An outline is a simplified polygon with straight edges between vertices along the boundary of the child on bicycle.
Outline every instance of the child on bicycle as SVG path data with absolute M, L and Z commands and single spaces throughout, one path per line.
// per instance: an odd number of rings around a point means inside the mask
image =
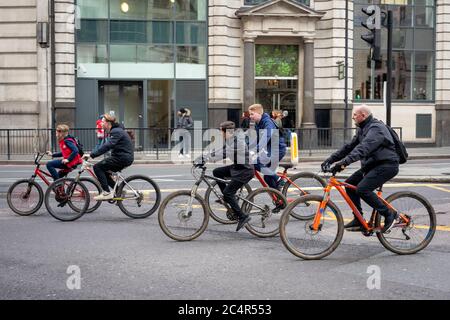
M 245 139 L 245 134 L 242 132 L 235 132 L 235 124 L 231 121 L 225 121 L 220 124 L 220 128 L 224 142 L 223 150 L 213 151 L 196 159 L 195 163 L 201 165 L 208 161 L 219 161 L 228 158 L 233 161 L 232 165 L 216 168 L 212 171 L 214 176 L 221 179 L 232 179 L 229 184 L 218 182 L 218 185 L 224 195 L 224 200 L 235 214 L 238 221 L 236 231 L 239 231 L 246 223 L 250 221 L 250 216 L 241 211 L 236 199 L 236 192 L 253 178 L 254 174 L 254 169 L 249 160 L 249 154 L 247 145 Z
M 52 176 L 54 180 L 56 180 L 65 176 L 75 167 L 82 162 L 81 157 L 79 153 L 75 139 L 69 133 L 69 127 L 64 124 L 59 124 L 56 129 L 56 137 L 58 141 L 61 152 L 53 153 L 50 151 L 45 152 L 53 158 L 60 157 L 64 159 L 56 159 L 48 162 L 46 166 L 49 172 Z M 57 173 L 56 169 L 61 169 Z

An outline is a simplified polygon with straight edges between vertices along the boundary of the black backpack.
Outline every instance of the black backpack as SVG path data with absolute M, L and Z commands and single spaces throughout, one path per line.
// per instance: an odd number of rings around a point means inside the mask
M 388 125 L 385 125 L 390 133 L 393 139 L 395 147 L 395 150 L 399 157 L 399 163 L 402 164 L 407 162 L 408 157 L 408 153 L 405 146 L 393 128 Z
M 84 154 L 83 145 L 78 138 L 79 137 L 76 137 L 69 135 L 64 138 L 65 140 L 67 139 L 71 139 L 75 141 L 76 145 L 77 148 L 80 156 L 83 156 Z

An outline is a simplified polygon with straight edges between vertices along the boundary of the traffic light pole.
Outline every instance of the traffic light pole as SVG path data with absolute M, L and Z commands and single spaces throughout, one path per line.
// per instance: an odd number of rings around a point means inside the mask
M 392 74 L 392 44 L 393 22 L 393 15 L 391 10 L 388 10 L 387 21 L 388 40 L 387 49 L 387 71 L 386 106 L 386 124 L 391 126 L 391 108 Z

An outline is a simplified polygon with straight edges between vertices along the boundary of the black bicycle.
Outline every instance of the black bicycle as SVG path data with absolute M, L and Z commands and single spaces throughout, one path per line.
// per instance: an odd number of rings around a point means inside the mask
M 181 190 L 173 193 L 166 197 L 162 203 L 158 213 L 158 220 L 162 230 L 168 237 L 178 241 L 190 241 L 200 236 L 205 230 L 208 224 L 211 213 L 209 205 L 205 201 L 197 192 L 199 185 L 204 181 L 208 186 L 208 190 L 213 193 L 224 208 L 228 219 L 232 222 L 236 220 L 234 213 L 228 205 L 223 199 L 223 195 L 215 188 L 218 181 L 228 185 L 230 181 L 211 176 L 206 174 L 206 166 L 202 164 L 194 164 L 191 171 L 196 181 L 191 190 Z M 246 193 L 249 187 L 244 185 L 237 193 L 236 196 L 242 204 L 241 208 L 243 212 L 251 216 L 251 220 L 245 226 L 248 231 L 253 234 L 260 237 L 270 237 L 279 234 L 279 223 L 280 213 L 287 205 L 286 199 L 280 191 L 270 188 L 260 188 L 251 192 L 247 195 Z

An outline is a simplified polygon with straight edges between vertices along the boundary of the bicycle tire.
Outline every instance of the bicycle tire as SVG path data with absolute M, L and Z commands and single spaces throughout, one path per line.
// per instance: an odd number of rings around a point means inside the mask
M 161 201 L 161 195 L 159 187 L 156 182 L 153 181 L 150 177 L 142 175 L 134 175 L 126 178 L 125 181 L 130 184 L 134 180 L 140 179 L 149 183 L 153 187 L 156 198 L 153 206 L 148 210 L 142 213 L 134 213 L 129 210 L 124 204 L 128 200 L 122 201 L 117 201 L 117 203 L 122 212 L 129 217 L 136 219 L 140 219 L 145 218 L 153 214 L 158 208 Z M 123 188 L 127 185 L 123 181 L 117 189 L 117 196 L 122 197 Z M 143 191 L 141 190 L 137 190 L 138 192 Z M 144 190 L 147 191 L 149 190 Z M 140 208 L 139 204 L 138 205 Z
M 300 251 L 298 247 L 294 245 L 287 233 L 287 225 L 291 216 L 293 216 L 291 212 L 293 210 L 299 205 L 306 202 L 317 202 L 319 205 L 323 199 L 317 195 L 308 195 L 299 198 L 289 204 L 285 211 L 284 211 L 280 221 L 280 237 L 285 248 L 294 255 L 305 260 L 319 260 L 329 255 L 336 250 L 342 239 L 344 231 L 344 224 L 342 215 L 339 209 L 332 201 L 328 201 L 325 209 L 324 212 L 329 212 L 325 210 L 330 207 L 335 218 L 328 218 L 336 221 L 337 225 L 336 235 L 334 236 L 332 231 L 331 235 L 331 245 L 320 252 L 312 254 Z M 292 219 L 292 221 L 299 224 L 301 223 L 305 223 L 304 228 L 294 228 L 294 230 L 298 231 L 303 229 L 311 235 L 315 232 L 318 235 L 318 231 L 313 231 L 308 227 L 312 224 L 314 217 L 310 220 L 300 219 Z M 306 241 L 300 240 L 306 243 L 311 239 L 306 239 Z M 323 232 L 321 228 L 319 232 Z
M 268 218 L 273 216 L 273 215 L 281 217 L 281 210 L 287 207 L 287 201 L 281 192 L 275 189 L 271 188 L 260 188 L 251 192 L 247 198 L 252 204 L 244 202 L 241 208 L 242 212 L 251 215 L 251 219 L 246 225 L 245 223 L 245 228 L 252 234 L 258 237 L 263 238 L 271 237 L 276 236 L 279 232 L 279 222 L 273 223 L 276 221 L 274 217 L 270 219 L 270 225 L 268 229 L 265 228 L 266 220 L 263 215 L 261 219 L 259 214 L 255 215 L 254 212 L 252 215 L 251 207 L 254 207 L 253 202 L 256 195 L 264 193 L 269 193 L 269 198 L 265 199 L 265 208 L 267 211 Z M 282 209 L 276 213 L 273 212 L 276 206 L 276 205 L 272 203 L 274 207 L 272 208 L 268 203 L 274 201 L 270 199 L 274 193 L 277 197 L 277 199 L 281 199 L 283 201 L 282 205 Z
M 38 211 L 41 207 L 43 203 L 44 199 L 44 193 L 41 186 L 37 182 L 26 179 L 22 179 L 15 182 L 8 188 L 7 195 L 7 202 L 10 209 L 17 214 L 23 216 L 28 216 L 33 214 Z M 18 209 L 13 203 L 13 195 L 14 191 L 19 185 L 25 183 L 32 186 L 31 188 L 36 188 L 39 198 L 37 203 L 32 209 L 25 211 Z M 23 197 L 20 198 L 23 199 Z
M 224 224 L 235 224 L 238 222 L 235 220 L 231 220 L 227 218 L 225 219 L 221 218 L 218 214 L 217 215 L 211 207 L 210 203 L 210 199 L 212 191 L 212 190 L 211 186 L 210 188 L 209 186 L 205 194 L 205 203 L 208 211 L 211 217 L 212 218 L 217 222 Z M 252 190 L 248 183 L 243 186 L 243 188 L 245 188 L 247 192 L 247 197 L 252 191 Z M 212 188 L 216 186 L 216 181 L 215 180 L 212 184 Z M 225 206 L 221 205 L 221 208 L 225 208 Z
M 67 202 L 69 208 L 75 213 L 71 216 L 61 213 L 57 212 L 55 208 L 50 204 L 52 193 L 56 194 L 55 190 L 62 185 L 67 185 L 69 190 L 81 190 L 81 192 L 85 194 L 89 194 L 89 192 L 85 185 L 79 181 L 75 181 L 75 179 L 71 178 L 62 178 L 53 182 L 48 188 L 45 193 L 44 200 L 47 211 L 56 219 L 65 222 L 74 221 L 80 218 L 86 212 L 89 207 L 90 197 L 85 197 L 85 201 L 81 208 L 75 207 L 69 199 Z M 72 185 L 75 184 L 75 186 Z
M 88 190 L 90 191 L 89 187 L 86 185 L 90 183 L 95 186 L 97 190 L 97 194 L 95 195 L 99 195 L 102 193 L 102 189 L 100 183 L 97 181 L 91 178 L 85 177 L 80 177 L 80 181 L 85 185 Z M 96 201 L 93 199 L 93 195 L 89 192 L 90 196 L 89 208 L 86 211 L 86 213 L 91 213 L 98 209 L 103 201 Z
M 396 206 L 394 201 L 404 198 L 409 198 L 415 200 L 415 202 L 420 204 L 424 207 L 426 214 L 423 215 L 428 217 L 430 224 L 429 229 L 423 241 L 418 245 L 408 249 L 403 249 L 396 246 L 389 240 L 403 240 L 400 238 L 395 238 L 392 233 L 396 234 L 399 229 L 394 226 L 389 234 L 384 234 L 380 232 L 376 234 L 379 240 L 384 247 L 394 253 L 401 255 L 405 255 L 417 253 L 427 247 L 435 235 L 436 227 L 436 215 L 433 207 L 425 197 L 417 193 L 409 191 L 401 191 L 390 195 L 386 199 L 387 202 L 392 203 L 395 209 L 400 209 L 399 204 Z M 375 225 L 378 229 L 381 225 L 381 215 L 377 213 Z M 411 232 L 408 236 L 410 239 L 408 240 L 404 231 L 407 228 L 402 228 L 402 233 L 405 237 L 404 241 L 409 241 L 411 238 Z M 418 225 L 418 229 L 426 230 L 426 227 Z M 399 210 L 401 214 L 409 214 L 403 210 Z M 416 225 L 413 223 L 411 228 L 409 231 L 413 230 Z M 405 242 L 399 242 L 400 243 L 407 243 Z M 414 211 L 418 213 L 418 210 Z M 418 220 L 414 221 L 418 223 Z
M 187 236 L 181 236 L 171 231 L 168 224 L 165 220 L 165 215 L 168 214 L 168 208 L 166 211 L 166 208 L 172 199 L 182 196 L 191 197 L 191 191 L 187 190 L 182 190 L 170 194 L 170 195 L 165 198 L 160 207 L 158 213 L 158 221 L 161 228 L 164 233 L 169 237 L 174 240 L 181 241 L 190 241 L 195 239 L 201 235 L 205 230 L 208 224 L 209 218 L 209 214 L 206 208 L 206 205 L 204 200 L 199 194 L 195 193 L 195 198 L 201 206 L 203 210 L 203 219 L 201 224 L 199 228 L 195 229 L 193 233 Z M 178 219 L 180 220 L 185 217 L 179 217 L 182 212 L 178 212 Z M 180 229 L 181 227 L 175 225 L 174 229 Z M 190 220 L 190 217 L 186 218 Z

